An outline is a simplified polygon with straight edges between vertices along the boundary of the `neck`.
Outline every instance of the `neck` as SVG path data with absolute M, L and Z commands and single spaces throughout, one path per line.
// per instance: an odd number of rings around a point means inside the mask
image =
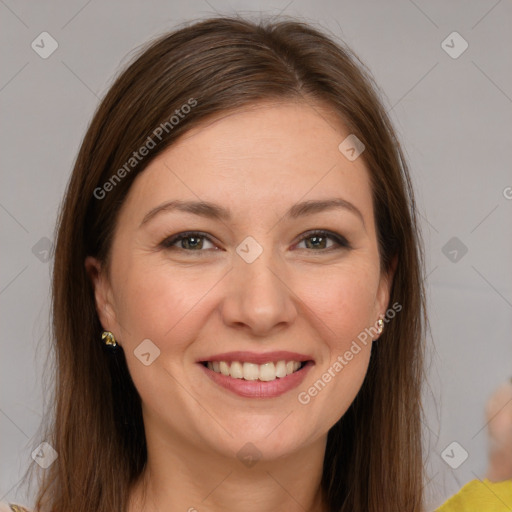
M 260 512 L 264 510 L 285 510 L 291 512 L 324 512 L 328 511 L 321 489 L 321 479 L 327 436 L 323 437 L 287 456 L 272 460 L 265 456 L 251 465 L 245 464 L 238 458 L 211 451 L 176 436 L 164 435 L 149 431 L 146 435 L 148 457 L 145 469 L 130 493 L 128 512 L 158 512 L 168 510 L 180 510 L 190 512 L 233 512 L 241 510 L 245 512 Z

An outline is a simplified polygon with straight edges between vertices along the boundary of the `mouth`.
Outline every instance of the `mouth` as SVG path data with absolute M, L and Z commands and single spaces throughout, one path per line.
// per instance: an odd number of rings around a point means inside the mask
M 251 381 L 269 382 L 284 378 L 297 372 L 304 368 L 308 362 L 313 364 L 313 361 L 299 361 L 291 360 L 287 361 L 283 359 L 275 362 L 271 361 L 263 364 L 257 364 L 245 361 L 201 361 L 200 364 L 212 371 L 230 378 Z
M 207 377 L 219 386 L 242 397 L 261 398 L 273 398 L 279 396 L 296 387 L 302 382 L 308 372 L 315 364 L 314 360 L 307 356 L 289 352 L 276 352 L 272 354 L 253 354 L 246 352 L 236 352 L 238 353 L 221 354 L 197 362 Z

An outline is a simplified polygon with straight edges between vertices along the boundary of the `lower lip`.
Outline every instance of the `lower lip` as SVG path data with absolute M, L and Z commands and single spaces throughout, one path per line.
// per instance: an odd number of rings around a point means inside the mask
M 277 397 L 299 386 L 314 363 L 309 360 L 301 369 L 283 378 L 277 378 L 273 381 L 247 380 L 233 378 L 211 370 L 201 363 L 199 365 L 209 378 L 222 387 L 242 397 L 259 398 L 272 398 Z

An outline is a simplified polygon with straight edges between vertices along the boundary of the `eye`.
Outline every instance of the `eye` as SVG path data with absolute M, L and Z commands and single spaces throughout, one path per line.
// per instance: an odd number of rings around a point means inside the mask
M 189 252 L 201 252 L 207 249 L 212 249 L 216 250 L 216 247 L 206 233 L 191 231 L 176 234 L 165 239 L 160 244 L 161 248 L 183 250 Z M 297 246 L 305 241 L 306 249 L 312 249 L 316 252 L 322 252 L 334 250 L 342 248 L 350 248 L 350 245 L 344 237 L 336 233 L 325 230 L 316 230 L 305 233 L 296 245 Z M 205 247 L 205 243 L 210 245 L 213 247 Z M 334 243 L 328 245 L 329 240 Z
M 350 248 L 350 245 L 344 237 L 336 233 L 324 230 L 314 230 L 303 235 L 298 244 L 305 242 L 307 248 L 311 248 L 318 252 L 334 250 L 341 248 Z M 328 240 L 334 241 L 334 243 L 327 247 Z
M 204 249 L 205 240 L 213 246 L 213 244 L 206 234 L 199 232 L 189 231 L 191 232 L 182 232 L 167 238 L 161 242 L 160 246 L 168 249 L 173 248 L 198 252 Z M 180 246 L 174 247 L 178 242 L 181 242 Z

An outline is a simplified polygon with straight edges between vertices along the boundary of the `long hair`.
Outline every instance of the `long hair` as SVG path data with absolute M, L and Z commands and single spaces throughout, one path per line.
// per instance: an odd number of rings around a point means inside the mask
M 145 45 L 115 81 L 96 110 L 80 148 L 58 218 L 52 288 L 52 335 L 56 374 L 54 395 L 44 438 L 58 453 L 57 460 L 41 474 L 35 509 L 44 512 L 105 512 L 126 510 L 128 491 L 144 469 L 147 456 L 140 398 L 130 376 L 122 349 L 115 357 L 105 352 L 101 337 L 102 328 L 96 311 L 93 289 L 84 265 L 85 257 L 92 254 L 108 265 L 112 237 L 119 211 L 135 177 L 157 156 L 187 131 L 216 114 L 232 111 L 264 100 L 319 102 L 338 115 L 340 122 L 366 146 L 362 157 L 370 173 L 381 270 L 389 272 L 395 255 L 398 261 L 389 301 L 403 307 L 373 347 L 365 381 L 349 409 L 329 431 L 323 468 L 322 487 L 332 512 L 419 512 L 423 510 L 423 464 L 421 430 L 424 337 L 426 318 L 422 276 L 423 254 L 411 181 L 404 155 L 370 74 L 350 49 L 311 25 L 289 19 L 252 21 L 236 17 L 217 17 L 186 25 Z M 146 146 L 145 156 L 137 151 Z

